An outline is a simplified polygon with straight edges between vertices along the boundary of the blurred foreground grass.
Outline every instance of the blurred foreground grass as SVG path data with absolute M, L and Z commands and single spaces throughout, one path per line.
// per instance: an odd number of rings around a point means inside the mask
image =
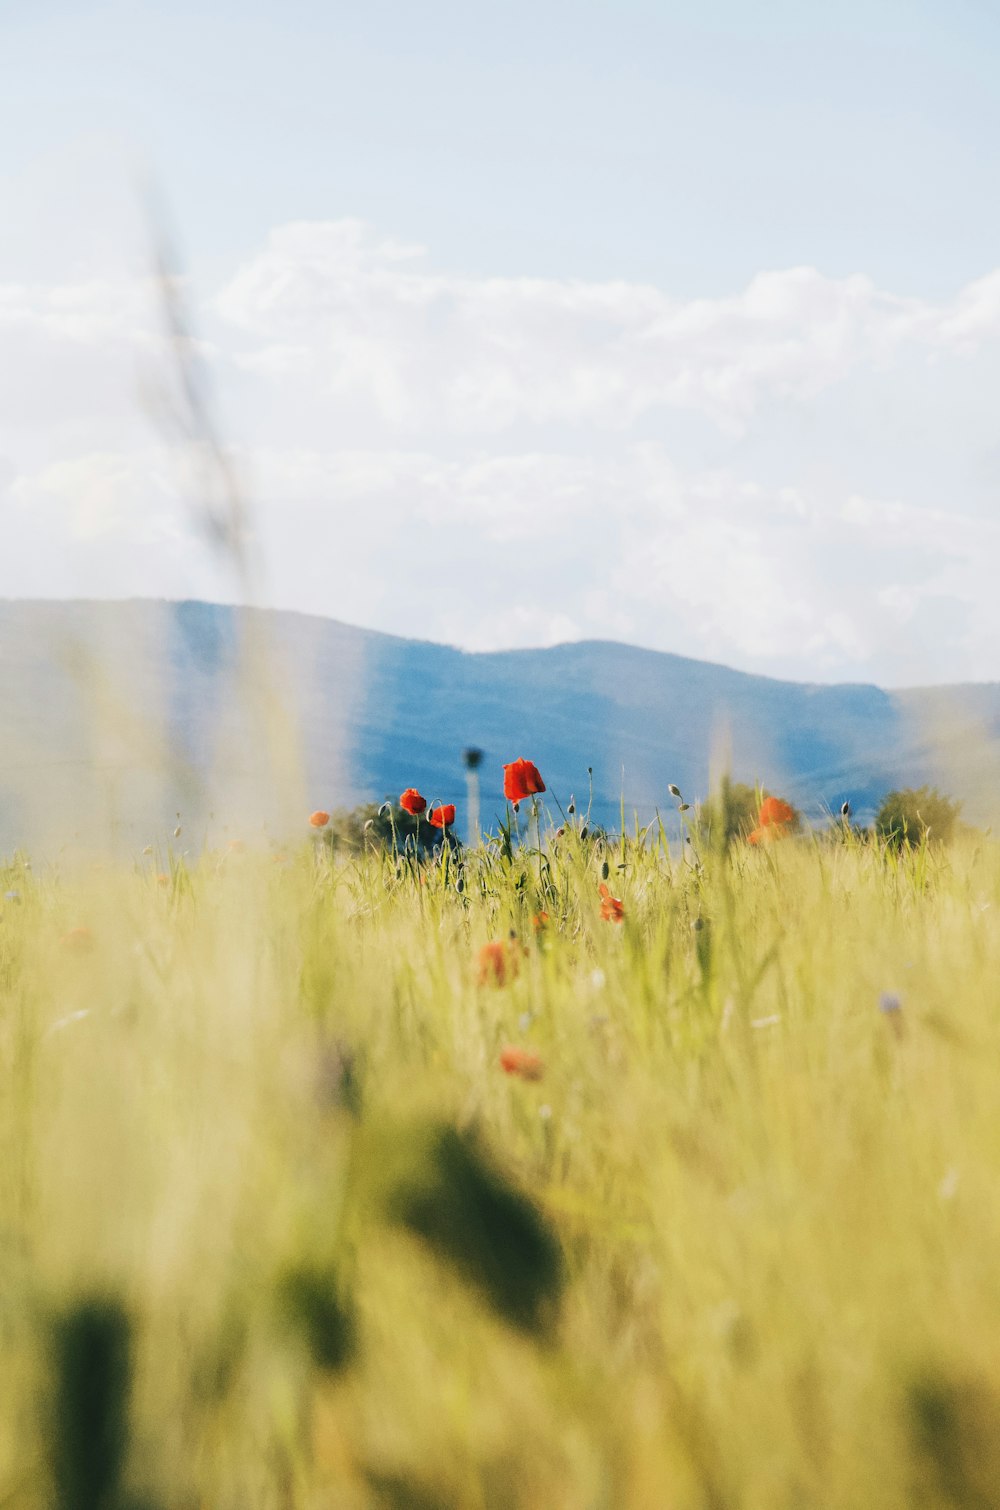
M 38 877 L 16 863 L 4 873 L 0 934 L 0 1505 L 24 1506 L 650 1507 L 698 1510 L 1000 1505 L 1000 1116 L 1000 852 L 992 842 L 895 856 L 868 845 L 804 838 L 685 863 L 633 843 L 605 848 L 570 832 L 540 855 L 488 846 L 441 863 L 335 862 L 321 842 L 285 859 L 237 852 L 156 873 L 137 866 Z M 499 1056 L 514 1045 L 540 1056 L 540 1078 L 504 1073 Z M 602 864 L 625 921 L 601 918 Z M 503 971 L 477 957 L 488 940 L 504 940 Z

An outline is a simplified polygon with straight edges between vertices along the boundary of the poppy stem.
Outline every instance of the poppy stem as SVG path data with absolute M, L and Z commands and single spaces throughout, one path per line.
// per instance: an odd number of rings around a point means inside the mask
M 531 798 L 531 811 L 532 817 L 531 826 L 534 832 L 534 846 L 536 851 L 539 889 L 542 882 L 542 858 L 540 842 L 540 827 L 537 797 L 533 794 Z

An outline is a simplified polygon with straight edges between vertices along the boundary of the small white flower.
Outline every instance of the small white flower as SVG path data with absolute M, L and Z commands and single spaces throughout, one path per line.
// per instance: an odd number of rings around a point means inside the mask
M 44 1037 L 48 1038 L 72 1024 L 92 1015 L 90 1009 L 80 1009 L 58 1020 L 50 1026 Z
M 939 1199 L 946 1202 L 952 1200 L 957 1191 L 959 1183 L 959 1172 L 953 1165 L 946 1172 L 938 1188 Z

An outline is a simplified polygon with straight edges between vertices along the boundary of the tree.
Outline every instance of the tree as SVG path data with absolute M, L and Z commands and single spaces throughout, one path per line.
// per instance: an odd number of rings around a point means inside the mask
M 927 839 L 947 842 L 954 834 L 962 804 L 942 794 L 936 788 L 925 785 L 915 789 L 908 788 L 891 791 L 883 800 L 875 817 L 874 824 L 876 834 L 894 849 L 920 843 Z

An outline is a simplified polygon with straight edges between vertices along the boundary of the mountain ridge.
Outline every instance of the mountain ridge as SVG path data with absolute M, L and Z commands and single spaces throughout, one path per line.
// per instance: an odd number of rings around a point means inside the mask
M 46 843 L 66 832 L 93 843 L 112 832 L 131 843 L 161 830 L 175 813 L 205 836 L 260 826 L 277 835 L 296 824 L 303 808 L 349 806 L 418 785 L 431 799 L 464 802 L 463 748 L 484 749 L 482 818 L 488 825 L 503 810 L 501 764 L 523 754 L 537 761 L 552 792 L 583 801 L 593 769 L 595 822 L 616 822 L 622 799 L 644 819 L 672 806 L 665 788 L 674 781 L 691 801 L 708 793 L 711 769 L 727 763 L 736 779 L 761 780 L 818 819 L 847 799 L 863 815 L 893 786 L 935 782 L 968 800 L 970 817 L 991 816 L 1000 736 L 1000 683 L 974 683 L 887 690 L 870 683 L 794 682 L 612 640 L 574 641 L 548 647 L 474 651 L 362 628 L 302 611 L 239 607 L 202 600 L 0 599 L 0 846 Z
M 40 608 L 57 606 L 102 608 L 129 605 L 150 605 L 169 608 L 192 607 L 252 614 L 273 615 L 327 625 L 357 634 L 398 643 L 446 650 L 463 657 L 534 656 L 570 649 L 619 649 L 633 655 L 643 655 L 759 681 L 811 689 L 856 688 L 874 689 L 891 695 L 1000 687 L 1000 679 L 909 684 L 890 687 L 868 680 L 816 681 L 774 676 L 766 672 L 746 670 L 723 661 L 705 659 L 621 640 L 596 637 L 559 641 L 549 645 L 500 647 L 493 649 L 476 649 L 422 637 L 401 635 L 393 631 L 352 624 L 335 616 L 294 608 L 220 602 L 198 598 L 131 597 L 101 598 L 86 597 L 54 598 L 0 596 L 0 608 L 17 607 Z

